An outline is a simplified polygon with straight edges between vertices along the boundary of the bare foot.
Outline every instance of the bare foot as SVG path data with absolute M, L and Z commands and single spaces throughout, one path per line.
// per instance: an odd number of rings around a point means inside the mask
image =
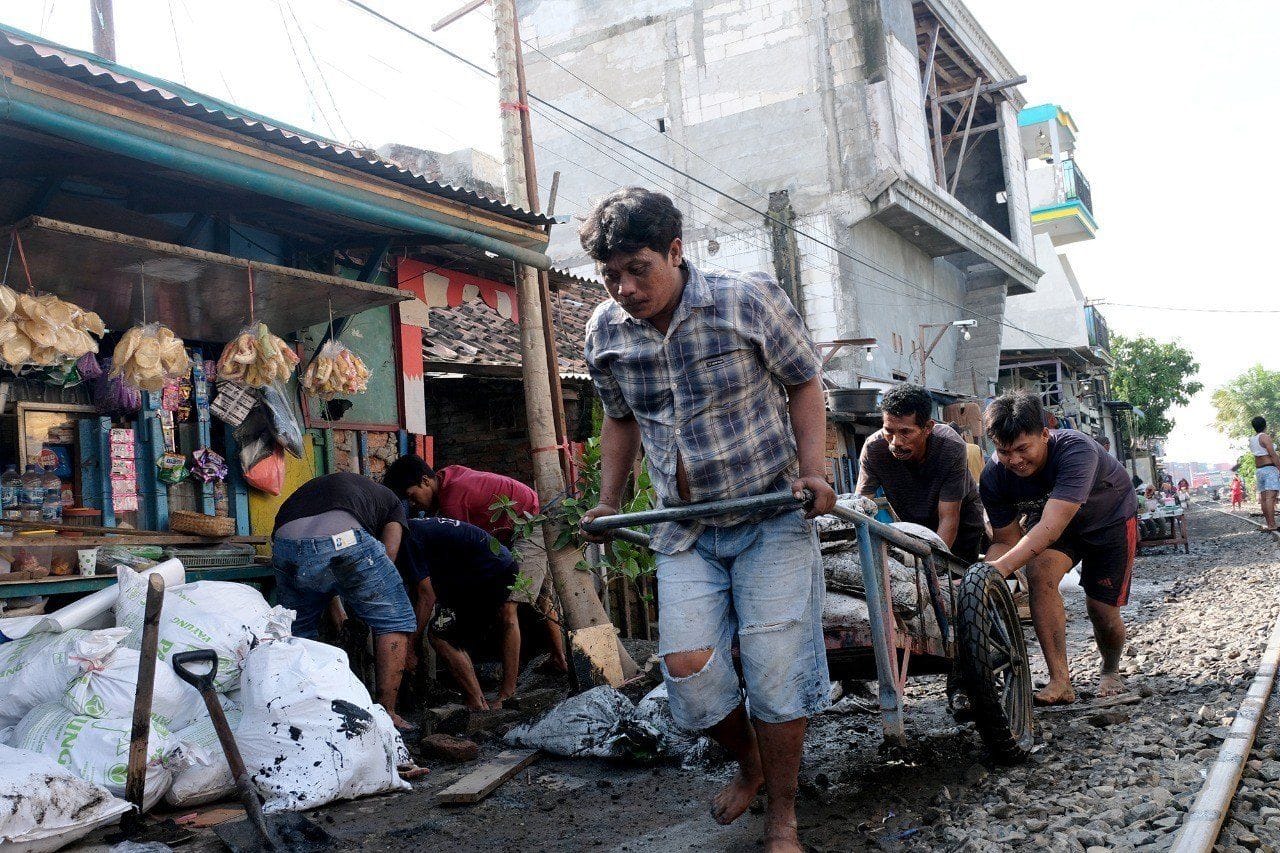
M 1034 695 L 1034 704 L 1038 706 L 1061 705 L 1074 703 L 1077 698 L 1076 693 L 1069 682 L 1061 683 L 1052 681 Z
M 1125 687 L 1123 679 L 1118 673 L 1110 673 L 1102 675 L 1099 681 L 1097 689 L 1097 697 L 1102 698 L 1118 695 L 1124 691 Z
M 486 711 L 490 710 L 490 706 L 483 696 L 481 696 L 475 699 L 469 699 L 464 702 L 465 707 L 470 710 L 477 711 Z
M 722 788 L 713 799 L 712 816 L 720 824 L 728 826 L 748 809 L 763 785 L 763 775 L 758 773 L 748 777 L 741 768 L 731 781 Z
M 800 842 L 795 818 L 793 816 L 788 819 L 768 819 L 764 839 L 764 848 L 767 853 L 803 853 L 804 849 Z

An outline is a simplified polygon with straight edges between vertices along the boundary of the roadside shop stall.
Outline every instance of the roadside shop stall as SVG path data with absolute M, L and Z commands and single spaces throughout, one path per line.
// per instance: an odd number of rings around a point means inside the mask
M 270 581 L 270 568 L 254 551 L 267 537 L 251 535 L 250 490 L 278 496 L 285 486 L 286 457 L 304 458 L 304 411 L 338 398 L 358 398 L 369 384 L 370 368 L 334 335 L 345 318 L 407 299 L 402 291 L 336 276 L 259 262 L 41 217 L 28 217 L 0 236 L 0 248 L 8 258 L 0 302 L 0 464 L 0 615 L 38 612 L 48 595 L 88 592 L 113 582 L 113 565 L 178 556 L 197 578 Z

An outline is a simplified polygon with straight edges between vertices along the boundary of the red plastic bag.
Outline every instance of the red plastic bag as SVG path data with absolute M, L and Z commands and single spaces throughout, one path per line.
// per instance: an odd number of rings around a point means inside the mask
M 244 473 L 244 479 L 250 486 L 274 496 L 280 495 L 283 488 L 285 475 L 285 460 L 283 451 L 278 445 L 270 454 L 264 457 Z

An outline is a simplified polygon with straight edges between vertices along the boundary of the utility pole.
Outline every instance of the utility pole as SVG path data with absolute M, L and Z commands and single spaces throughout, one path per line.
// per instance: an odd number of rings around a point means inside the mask
M 114 62 L 116 58 L 115 31 L 114 25 L 112 0 L 90 0 L 91 24 L 93 48 L 94 53 L 103 58 Z
M 558 368 L 554 351 L 548 348 L 547 324 L 549 303 L 544 282 L 535 269 L 521 266 L 517 275 L 523 379 L 528 426 L 537 492 L 544 507 L 565 495 L 566 483 L 558 458 L 565 437 L 557 435 L 557 413 L 553 397 L 553 381 L 558 384 Z M 564 525 L 550 521 L 544 525 L 545 544 L 550 567 L 573 649 L 583 655 L 599 673 L 598 679 L 616 684 L 638 669 L 616 638 L 616 633 L 595 592 L 591 573 L 577 570 L 580 555 L 576 549 L 554 547 Z M 523 80 L 523 63 L 514 0 L 492 0 L 506 199 L 511 204 L 527 204 L 532 211 L 537 209 L 532 145 Z

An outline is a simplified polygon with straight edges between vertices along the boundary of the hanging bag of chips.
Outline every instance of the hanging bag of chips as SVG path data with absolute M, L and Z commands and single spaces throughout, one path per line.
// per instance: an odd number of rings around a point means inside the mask
M 183 342 L 168 327 L 158 323 L 146 323 L 128 330 L 117 345 L 113 354 L 110 376 L 114 379 L 118 377 L 141 390 L 156 392 L 162 391 L 167 383 L 187 373 L 190 369 L 190 360 Z
M 99 315 L 51 294 L 37 294 L 27 265 L 21 239 L 16 230 L 11 232 L 10 248 L 0 286 L 0 360 L 17 373 L 27 367 L 59 368 L 50 378 L 65 384 L 73 384 L 80 376 L 67 368 L 84 355 L 98 352 L 98 342 L 94 339 L 105 334 L 105 327 Z M 7 285 L 7 275 L 15 247 L 26 277 L 27 291 L 20 294 Z
M 270 332 L 265 323 L 254 323 L 242 330 L 238 336 L 226 346 L 219 362 L 217 374 L 220 381 L 232 381 L 254 388 L 263 388 L 275 382 L 288 382 L 299 361 L 298 356 L 286 342 Z
M 337 396 L 361 393 L 367 390 L 370 372 L 360 358 L 339 341 L 331 340 L 325 343 L 306 369 L 302 380 L 303 388 L 324 400 L 329 400 Z

